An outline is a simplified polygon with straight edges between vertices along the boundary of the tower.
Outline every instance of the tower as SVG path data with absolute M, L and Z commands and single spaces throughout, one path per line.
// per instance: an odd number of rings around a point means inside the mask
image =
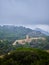
M 26 37 L 27 41 L 29 38 L 29 36 L 27 34 Z

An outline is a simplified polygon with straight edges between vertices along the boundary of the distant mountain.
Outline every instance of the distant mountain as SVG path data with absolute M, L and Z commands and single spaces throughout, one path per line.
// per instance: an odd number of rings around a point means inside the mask
M 33 37 L 44 36 L 48 34 L 45 34 L 46 32 L 40 29 L 33 30 L 28 28 L 22 27 L 24 26 L 18 26 L 20 27 L 16 26 L 12 26 L 4 25 L 5 26 L 0 26 L 0 39 L 8 39 L 6 38 L 11 39 L 11 38 L 16 39 L 22 39 L 26 37 L 26 35 L 30 35 L 28 36 Z M 44 32 L 44 33 L 43 34 L 43 32 Z
M 48 32 L 43 30 L 39 28 L 34 29 L 37 31 L 39 31 L 44 34 L 48 36 L 49 36 L 49 33 Z

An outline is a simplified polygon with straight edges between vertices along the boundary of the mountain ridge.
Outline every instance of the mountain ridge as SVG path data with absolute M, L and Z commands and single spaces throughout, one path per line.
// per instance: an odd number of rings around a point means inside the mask
M 26 37 L 26 35 L 29 35 L 31 37 L 35 37 L 48 36 L 45 34 L 41 32 L 43 31 L 36 30 L 32 30 L 32 29 L 21 26 L 11 26 L 3 25 L 5 26 L 0 26 L 0 39 L 3 38 L 7 39 L 7 38 L 11 39 L 12 38 L 18 39 L 22 39 Z
M 43 33 L 48 36 L 49 36 L 49 32 L 45 31 L 44 30 L 40 28 L 38 28 L 34 29 Z

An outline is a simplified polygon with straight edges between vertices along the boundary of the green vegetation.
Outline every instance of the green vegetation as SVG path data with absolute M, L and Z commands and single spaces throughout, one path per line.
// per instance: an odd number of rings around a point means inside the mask
M 36 40 L 32 40 L 29 44 L 27 41 L 24 45 L 20 44 L 17 42 L 15 46 L 12 45 L 13 41 L 12 39 L 12 41 L 8 40 L 0 40 L 0 55 L 3 55 L 11 51 L 16 50 L 16 49 L 22 47 L 20 48 L 25 48 L 23 47 L 28 48 L 36 48 L 44 50 L 49 50 L 49 40 L 48 42 L 49 38 L 49 37 L 46 37 L 46 40 L 40 40 L 42 39 L 38 40 L 40 39 Z
M 41 50 L 49 50 L 49 36 L 46 36 L 39 31 L 32 30 L 28 28 L 22 27 L 8 26 L 0 26 L 0 65 L 49 65 L 49 53 L 48 53 L 44 51 Z M 40 39 L 36 40 L 32 40 L 31 42 L 28 43 L 27 41 L 24 45 L 18 43 L 18 41 L 15 46 L 12 45 L 14 41 L 20 39 L 24 39 L 27 34 L 31 37 L 39 37 L 43 36 L 47 39 L 45 40 L 41 40 L 43 39 L 38 40 Z M 35 49 L 36 48 L 38 49 Z
M 49 48 L 45 47 L 48 45 L 49 45 L 49 44 L 48 40 L 45 36 L 46 40 L 39 39 L 37 40 L 32 40 L 30 43 L 31 47 L 42 49 L 49 49 Z
M 0 55 L 3 55 L 11 51 L 12 49 L 13 51 L 12 41 L 4 40 L 0 40 Z
M 0 58 L 0 65 L 49 65 L 49 53 L 46 52 L 38 49 L 30 48 L 17 48 L 17 49 L 9 54 L 7 54 L 2 58 Z
M 18 39 L 24 39 L 25 38 L 27 34 L 32 37 L 36 36 L 34 37 L 38 36 L 36 37 L 41 36 L 46 36 L 44 34 L 39 31 L 37 31 L 27 28 L 20 26 L 21 27 L 13 26 L 3 25 L 5 26 L 0 26 L 0 39 L 15 40 Z

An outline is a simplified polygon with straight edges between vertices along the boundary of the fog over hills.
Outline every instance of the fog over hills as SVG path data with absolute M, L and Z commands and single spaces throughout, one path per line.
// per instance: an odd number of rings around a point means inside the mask
M 24 25 L 26 27 L 34 28 L 34 27 L 38 28 L 38 27 L 43 29 L 44 30 L 49 32 L 49 0 L 0 0 L 0 24 L 2 25 L 6 24 L 19 25 L 19 26 Z
M 37 31 L 39 31 L 48 36 L 49 36 L 49 32 L 43 30 L 39 28 L 34 29 Z

